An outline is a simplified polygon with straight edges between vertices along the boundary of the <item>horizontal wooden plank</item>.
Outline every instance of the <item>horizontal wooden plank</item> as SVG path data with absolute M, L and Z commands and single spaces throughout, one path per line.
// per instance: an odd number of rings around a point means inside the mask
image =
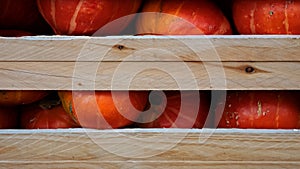
M 291 169 L 296 169 L 300 167 L 300 162 L 295 162 L 287 161 L 289 162 L 259 161 L 255 162 L 251 161 L 219 161 L 221 162 L 211 161 L 194 162 L 186 161 L 170 162 L 166 161 L 164 162 L 158 161 L 146 162 L 134 161 L 112 162 L 107 162 L 99 161 L 101 162 L 93 161 L 94 162 L 88 161 L 77 161 L 59 161 L 37 162 L 36 161 L 30 162 L 6 162 L 0 163 L 0 168 L 10 169 L 21 168 L 25 169 L 40 168 L 48 168 L 71 169 L 69 168 L 76 169 L 80 169 L 84 168 L 93 169 L 120 169 L 118 168 L 125 169 L 163 169 L 167 168 L 178 169 L 197 169 L 201 168 L 210 169 L 220 169 L 218 168 L 227 169 L 234 169 L 247 168 L 256 169 L 254 168 L 261 169 L 261 168 L 268 169 L 280 168 Z
M 300 134 L 299 130 L 251 130 L 229 129 L 138 129 L 101 130 L 80 129 L 68 129 L 64 130 L 2 130 L 0 133 L 0 167 L 14 168 L 22 166 L 22 168 L 43 167 L 50 165 L 56 168 L 99 168 L 100 165 L 103 168 L 164 168 L 168 167 L 175 168 L 199 167 L 210 168 L 242 168 L 246 167 L 255 168 L 299 168 L 300 164 Z
M 92 37 L 40 36 L 17 38 L 0 38 L 0 61 L 92 61 L 185 61 L 275 61 L 300 61 L 299 52 L 300 54 L 300 36 L 294 35 L 289 36 L 285 35 L 262 35 L 258 36 L 252 35 L 246 36 L 236 35 L 230 36 L 130 36 L 108 37 Z
M 196 90 L 221 90 L 225 89 L 234 90 L 272 90 L 276 89 L 291 90 L 296 90 L 300 88 L 300 62 L 0 62 L 0 75 L 1 79 L 0 88 L 4 90 L 101 90 Z

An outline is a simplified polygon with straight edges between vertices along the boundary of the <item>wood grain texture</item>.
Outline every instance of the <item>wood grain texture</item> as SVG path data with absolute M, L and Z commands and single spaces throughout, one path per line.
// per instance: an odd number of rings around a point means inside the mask
M 15 130 L 1 131 L 0 138 L 0 167 L 11 168 L 21 167 L 24 168 L 40 167 L 71 168 L 167 168 L 200 168 L 267 168 L 299 168 L 300 164 L 300 132 L 297 130 L 266 130 L 210 129 L 184 129 L 180 130 L 176 129 L 149 129 L 98 130 L 72 129 L 74 130 L 53 130 L 48 131 L 44 130 L 22 131 Z
M 185 161 L 173 162 L 175 161 L 170 162 L 164 161 L 165 162 L 160 161 L 144 162 L 139 161 L 135 161 L 129 160 L 131 161 L 108 162 L 98 161 L 57 161 L 39 162 L 35 161 L 31 162 L 6 162 L 0 163 L 0 168 L 10 169 L 21 168 L 28 169 L 37 168 L 58 169 L 56 168 L 63 169 L 164 169 L 168 168 L 177 169 L 197 169 L 201 168 L 210 169 L 238 169 L 242 168 L 259 169 L 263 168 L 266 169 L 282 168 L 287 169 L 296 169 L 300 166 L 299 162 L 290 162 L 292 161 L 284 162 L 277 162 L 271 161 L 273 162 L 265 161 L 256 162 L 250 161 L 231 161 L 233 162 L 227 161 L 218 161 L 220 162 L 213 161 L 195 162 Z
M 217 90 L 221 89 L 238 90 L 272 90 L 276 89 L 291 90 L 299 89 L 300 85 L 300 63 L 300 36 L 279 36 L 240 36 L 133 36 L 97 37 L 49 36 L 40 36 L 16 38 L 0 38 L 0 75 L 1 79 L 0 88 L 4 90 L 69 90 L 73 89 L 84 90 L 153 90 L 157 89 L 166 90 Z
M 142 36 L 98 37 L 83 37 L 45 36 L 14 38 L 0 38 L 0 61 L 92 61 L 184 61 L 300 61 L 299 52 L 300 54 L 300 36 L 282 36 L 278 35 L 274 36 L 257 36 L 253 35 L 249 36 L 234 35 L 232 36 Z
M 236 90 L 272 90 L 276 89 L 291 90 L 296 90 L 300 88 L 300 62 L 0 62 L 0 75 L 1 79 L 0 88 L 4 90 L 13 90 L 17 89 L 22 90 L 96 90 L 154 90 L 158 89 L 163 90 L 219 90 L 223 89 Z M 249 68 L 251 72 L 247 72 Z
M 216 90 L 220 89 L 239 90 L 300 90 L 300 36 L 250 36 L 222 36 L 148 37 L 44 37 L 0 38 L 0 90 L 95 90 L 176 90 L 180 89 L 189 90 Z M 0 130 L 0 168 L 129 168 L 222 168 L 226 169 L 239 168 L 300 168 L 300 132 L 296 130 L 179 130 L 154 129 L 150 130 L 135 129 L 125 130 L 95 130 L 74 129 L 70 130 Z

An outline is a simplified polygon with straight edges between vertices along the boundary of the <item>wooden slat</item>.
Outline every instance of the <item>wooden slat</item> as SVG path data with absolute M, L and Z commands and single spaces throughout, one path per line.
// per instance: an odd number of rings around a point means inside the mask
M 1 79 L 0 88 L 4 90 L 26 90 L 30 89 L 35 90 L 113 90 L 153 90 L 157 89 L 166 90 L 217 90 L 221 89 L 248 90 L 272 90 L 276 89 L 291 90 L 296 90 L 300 88 L 300 62 L 0 62 L 0 75 Z M 249 71 L 253 68 L 253 72 L 246 72 L 247 67 Z
M 41 36 L 18 38 L 0 38 L 0 61 L 97 61 L 101 60 L 108 61 L 221 61 L 300 61 L 300 36 L 273 35 L 249 36 L 234 35 L 232 36 L 143 36 L 139 37 L 133 36 L 105 37 L 76 37 L 54 36 L 49 37 Z
M 88 161 L 65 161 L 57 162 L 59 161 L 38 162 L 34 161 L 32 162 L 10 162 L 0 163 L 1 168 L 9 169 L 22 168 L 26 169 L 39 168 L 51 168 L 68 169 L 72 168 L 73 169 L 80 169 L 84 168 L 93 169 L 127 169 L 164 169 L 168 168 L 177 169 L 197 169 L 201 168 L 210 169 L 238 169 L 242 168 L 261 169 L 261 168 L 268 169 L 280 168 L 291 169 L 296 169 L 300 167 L 299 162 L 290 162 L 292 161 L 284 162 L 271 162 L 267 161 L 267 162 L 262 161 L 258 162 L 250 162 L 246 161 L 236 162 L 237 161 L 229 162 L 223 161 L 217 162 L 213 161 L 197 162 L 183 162 L 181 161 L 177 162 L 171 161 L 173 162 L 166 162 L 168 161 L 163 162 L 159 161 L 147 162 L 132 161 L 116 162 L 105 162 L 99 161 L 101 162 L 93 161 L 94 162 Z
M 297 130 L 253 130 L 223 129 L 148 129 L 95 130 L 75 129 L 70 130 L 6 130 L 0 131 L 0 167 L 7 168 L 14 168 L 22 166 L 22 168 L 43 167 L 49 165 L 61 168 L 130 168 L 164 168 L 168 167 L 175 168 L 188 168 L 192 167 L 213 168 L 278 168 L 282 167 L 291 168 L 300 168 L 300 132 Z

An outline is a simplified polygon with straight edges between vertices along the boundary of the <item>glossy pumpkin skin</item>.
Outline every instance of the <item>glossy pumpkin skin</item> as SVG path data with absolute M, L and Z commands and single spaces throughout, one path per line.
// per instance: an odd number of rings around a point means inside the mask
M 44 102 L 44 103 L 41 102 L 37 104 L 33 104 L 27 105 L 22 107 L 21 112 L 21 127 L 24 129 L 48 129 L 69 128 L 75 128 L 79 127 L 79 126 L 69 114 L 63 109 L 62 105 L 57 102 L 54 104 L 51 103 L 50 99 L 48 103 Z
M 158 95 L 156 99 L 160 101 L 157 104 L 153 106 L 147 114 L 142 114 L 139 118 L 137 126 L 144 128 L 202 128 L 206 121 L 208 115 L 210 99 L 209 95 L 205 92 L 191 91 L 165 91 L 165 97 L 160 96 Z M 147 123 L 141 123 L 145 121 Z
M 29 36 L 33 36 L 33 34 L 29 32 L 18 30 L 0 30 L 0 36 L 7 37 L 14 37 Z
M 233 5 L 232 14 L 233 12 L 233 18 L 237 29 L 240 34 L 300 34 L 300 0 L 251 0 L 247 1 L 243 0 L 234 0 Z
M 71 91 L 60 91 L 59 95 L 65 110 L 74 117 L 81 126 L 87 128 L 106 129 L 115 128 L 119 128 L 127 126 L 133 123 L 134 121 L 144 109 L 146 105 L 148 98 L 148 92 L 140 91 L 129 91 L 129 97 L 127 92 L 119 91 L 114 91 L 113 94 L 109 91 L 98 91 L 94 92 L 84 91 L 76 91 L 72 93 Z
M 142 8 L 142 12 L 138 18 L 137 23 L 137 34 L 143 35 L 144 34 L 169 35 L 186 35 L 203 34 L 207 35 L 218 34 L 231 34 L 232 32 L 231 27 L 227 19 L 219 8 L 212 2 L 208 0 L 153 0 L 147 0 Z
M 220 109 L 221 105 L 225 102 L 220 102 L 219 106 L 216 110 L 216 119 L 215 123 L 218 127 L 223 128 L 247 128 L 270 129 L 292 129 L 300 127 L 300 114 L 299 97 L 299 93 L 294 91 L 229 91 L 226 98 L 225 108 L 224 110 Z
M 47 91 L 39 91 L 21 90 L 3 90 L 1 91 L 0 92 L 0 105 L 5 106 L 11 106 L 27 104 L 35 102 L 42 99 L 44 97 L 50 93 Z
M 18 113 L 16 108 L 10 107 L 5 107 L 1 106 L 0 109 L 0 129 L 14 129 L 18 128 L 19 121 L 19 113 Z
M 46 34 L 51 33 L 51 28 L 46 22 L 41 15 L 38 9 L 36 2 L 36 0 L 0 0 L 0 29 L 13 29 L 22 30 L 35 33 L 36 34 Z
M 56 34 L 65 35 L 91 35 L 104 26 L 109 23 L 117 19 L 137 12 L 141 4 L 141 0 L 76 0 L 37 0 L 38 5 L 40 11 L 43 16 L 52 27 Z M 110 26 L 107 31 L 102 33 L 112 34 L 116 34 L 121 32 L 130 22 L 132 18 L 128 17 L 115 25 Z

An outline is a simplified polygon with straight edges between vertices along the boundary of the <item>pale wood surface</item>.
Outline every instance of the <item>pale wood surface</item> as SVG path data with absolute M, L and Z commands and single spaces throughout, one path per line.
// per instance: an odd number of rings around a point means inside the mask
M 300 54 L 300 36 L 282 36 L 278 35 L 274 36 L 253 36 L 255 35 L 248 36 L 234 35 L 232 36 L 149 36 L 145 36 L 95 37 L 72 37 L 58 36 L 44 37 L 4 38 L 0 38 L 0 61 L 100 61 L 167 61 L 258 61 L 300 61 L 299 52 Z
M 297 130 L 267 130 L 209 129 L 149 129 L 97 130 L 73 129 L 71 130 L 6 130 L 0 131 L 0 167 L 7 168 L 15 168 L 17 167 L 28 168 L 36 167 L 41 168 L 144 168 L 200 168 L 270 168 L 300 168 L 300 132 Z
M 300 88 L 300 62 L 120 62 L 26 62 L 0 62 L 0 75 L 1 79 L 0 88 L 4 90 L 17 89 L 24 90 L 28 89 L 37 90 L 115 90 L 152 90 L 156 89 L 167 90 L 212 90 L 216 89 L 255 90 L 272 90 L 276 89 L 295 90 Z M 254 67 L 254 73 L 248 73 L 244 70 L 248 67 Z
M 68 90 L 72 89 L 89 90 L 93 89 L 100 90 L 121 89 L 146 90 L 157 89 L 176 90 L 181 89 L 208 90 L 219 89 L 264 90 L 300 90 L 300 36 L 223 36 L 163 37 L 151 37 L 105 37 L 101 38 L 79 37 L 35 37 L 13 38 L 0 38 L 0 90 L 12 89 L 23 90 L 27 89 L 40 90 Z M 255 168 L 300 168 L 300 132 L 296 130 L 219 130 L 215 131 L 209 130 L 110 130 L 80 130 L 0 130 L 0 168 L 168 168 Z M 248 73 L 244 71 L 248 67 L 254 67 L 254 73 Z M 130 83 L 129 88 L 127 82 L 129 78 Z
M 272 90 L 276 89 L 289 90 L 299 89 L 300 83 L 300 36 L 279 36 L 240 36 L 133 36 L 99 37 L 47 36 L 40 36 L 16 38 L 0 38 L 0 75 L 1 79 L 0 88 L 4 90 L 69 90 L 73 89 L 84 90 L 152 90 L 156 89 L 167 90 L 217 90 L 221 89 L 238 90 Z M 245 72 L 246 67 L 253 67 L 255 72 L 249 73 Z

